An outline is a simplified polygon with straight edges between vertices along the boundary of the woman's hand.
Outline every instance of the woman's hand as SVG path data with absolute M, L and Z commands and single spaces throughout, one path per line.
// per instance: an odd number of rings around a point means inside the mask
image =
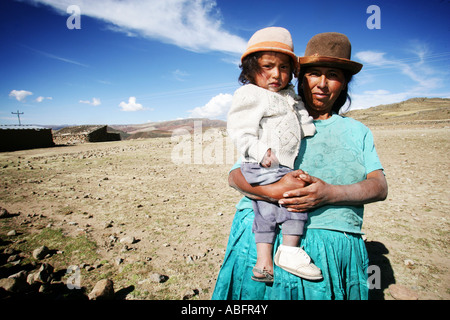
M 290 190 L 282 194 L 284 198 L 279 201 L 279 204 L 287 207 L 288 211 L 297 212 L 305 212 L 329 203 L 332 197 L 335 186 L 329 184 L 318 178 L 305 174 L 301 174 L 297 177 L 305 182 L 305 187 Z
M 305 180 L 298 177 L 303 174 L 305 178 L 309 176 L 301 170 L 291 171 L 278 181 L 272 184 L 259 186 L 252 186 L 244 178 L 240 169 L 235 169 L 229 173 L 229 185 L 248 197 L 254 200 L 262 200 L 272 202 L 278 202 L 278 200 L 282 199 L 284 193 L 290 190 L 295 190 L 305 186 Z
M 327 204 L 340 205 L 362 205 L 373 202 L 385 200 L 388 192 L 388 186 L 384 174 L 382 170 L 376 170 L 367 174 L 366 179 L 357 183 L 346 185 L 332 185 L 327 183 L 322 180 L 312 176 L 306 175 L 300 175 L 299 178 L 303 179 L 306 185 L 305 187 L 293 190 L 287 191 L 283 194 L 284 198 L 279 201 L 280 204 L 288 208 L 289 211 L 298 212 L 304 212 Z
M 240 170 L 237 169 L 230 172 L 229 179 L 229 184 L 245 195 L 254 200 L 261 200 L 273 202 L 277 202 L 288 208 L 291 212 L 304 212 L 327 204 L 338 205 L 363 205 L 372 202 L 386 200 L 388 189 L 386 180 L 382 170 L 376 170 L 367 174 L 366 179 L 360 182 L 348 185 L 331 185 L 318 178 L 309 175 L 305 172 L 301 170 L 293 171 L 287 174 L 277 182 L 269 185 L 259 186 L 252 186 L 247 183 Z

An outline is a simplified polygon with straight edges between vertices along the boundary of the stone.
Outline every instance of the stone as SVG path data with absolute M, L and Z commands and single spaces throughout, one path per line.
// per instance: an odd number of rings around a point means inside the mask
M 120 238 L 120 243 L 125 244 L 132 244 L 136 242 L 136 239 L 132 236 L 129 236 L 125 237 L 121 239 Z
M 15 289 L 17 279 L 11 278 L 4 278 L 0 279 L 0 288 L 4 289 L 6 291 L 13 292 L 17 291 Z
M 189 254 L 186 258 L 186 263 L 189 264 L 193 263 L 195 261 L 193 259 Z
M 49 252 L 49 249 L 45 246 L 41 246 L 33 251 L 33 257 L 36 259 L 41 260 L 45 258 Z
M 11 248 L 6 248 L 3 250 L 3 254 L 10 255 L 14 254 L 15 252 L 15 250 Z
M 13 254 L 9 256 L 7 260 L 7 264 L 8 263 L 20 260 L 20 256 L 17 254 Z
M 28 275 L 26 280 L 29 285 L 33 285 L 35 282 L 34 278 L 34 274 L 32 273 L 28 274 Z
M 49 282 L 53 273 L 54 267 L 47 263 L 43 263 L 39 269 L 38 272 L 34 273 L 34 281 L 45 283 Z
M 104 226 L 105 230 L 107 228 L 111 228 L 113 225 L 113 221 L 109 221 L 105 223 Z
M 405 266 L 410 268 L 414 266 L 415 264 L 415 262 L 414 261 L 410 259 L 406 259 L 405 261 L 404 259 L 404 264 Z
M 402 285 L 396 284 L 393 284 L 389 285 L 389 291 L 393 298 L 397 300 L 418 300 L 418 294 L 414 291 Z
M 166 282 L 169 278 L 168 276 L 161 274 L 157 273 L 153 273 L 149 276 L 149 280 L 152 282 L 158 283 L 162 283 Z
M 21 271 L 6 278 L 0 279 L 0 288 L 2 288 L 7 291 L 16 293 L 19 292 L 23 292 L 27 288 L 28 284 L 26 281 L 26 273 L 25 271 Z
M 89 300 L 109 300 L 114 298 L 114 285 L 112 280 L 108 279 L 103 279 L 99 281 L 98 281 L 88 296 Z
M 186 291 L 182 296 L 182 300 L 188 300 L 199 294 L 199 290 L 197 289 L 190 289 Z
M 0 218 L 6 218 L 10 216 L 9 212 L 5 209 L 0 207 Z
M 27 276 L 27 272 L 24 270 L 22 270 L 18 272 L 9 276 L 8 278 L 19 278 L 26 279 Z

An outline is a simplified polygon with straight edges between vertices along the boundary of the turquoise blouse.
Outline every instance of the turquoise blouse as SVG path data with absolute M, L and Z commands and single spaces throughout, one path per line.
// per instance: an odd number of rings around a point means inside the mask
M 295 162 L 295 169 L 299 168 L 307 172 L 311 175 L 319 178 L 330 184 L 343 185 L 356 183 L 365 180 L 368 173 L 383 168 L 376 152 L 372 133 L 365 125 L 351 118 L 341 116 L 334 114 L 331 118 L 324 120 L 315 120 L 316 132 L 315 136 L 303 138 L 299 154 Z M 312 211 L 308 212 L 308 221 L 305 227 L 313 229 L 325 229 L 360 234 L 363 220 L 364 206 L 341 206 L 326 205 Z M 252 204 L 249 198 L 245 197 L 236 206 L 238 210 L 251 209 Z M 240 168 L 240 162 L 236 162 L 232 169 Z

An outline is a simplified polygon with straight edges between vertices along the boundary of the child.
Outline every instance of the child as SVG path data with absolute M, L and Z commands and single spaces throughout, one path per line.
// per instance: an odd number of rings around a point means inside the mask
M 305 136 L 312 136 L 315 132 L 315 127 L 302 102 L 290 84 L 293 72 L 297 72 L 298 61 L 293 51 L 292 39 L 288 30 L 278 27 L 271 27 L 257 31 L 249 40 L 247 49 L 241 58 L 241 74 L 238 80 L 244 85 L 235 92 L 231 108 L 228 115 L 227 130 L 243 157 L 241 170 L 248 183 L 255 185 L 262 185 L 276 182 L 293 169 L 295 159 L 298 153 L 301 139 Z M 275 256 L 275 264 L 291 273 L 306 279 L 314 280 L 322 278 L 321 271 L 312 263 L 310 258 L 298 245 L 307 217 L 307 213 L 294 213 L 276 204 L 264 201 L 253 201 L 255 216 L 253 227 L 257 251 L 257 261 L 253 269 L 252 280 L 269 283 L 273 281 L 272 251 L 277 226 L 282 224 L 283 243 L 279 248 Z

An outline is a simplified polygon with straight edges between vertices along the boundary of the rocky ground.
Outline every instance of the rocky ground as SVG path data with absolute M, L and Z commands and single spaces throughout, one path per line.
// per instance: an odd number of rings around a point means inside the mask
M 165 138 L 86 144 L 74 146 L 0 153 L 0 207 L 4 208 L 0 223 L 0 297 L 96 298 L 103 283 L 107 296 L 122 299 L 210 299 L 223 258 L 236 202 L 242 197 L 227 185 L 227 174 L 234 160 L 220 155 L 218 141 L 228 148 L 221 133 L 203 141 L 203 149 L 198 148 L 198 139 L 189 140 Z M 363 227 L 374 273 L 381 277 L 373 279 L 372 299 L 449 299 L 449 185 L 448 181 L 450 136 L 448 122 L 428 125 L 373 126 L 376 146 L 385 170 L 389 185 L 389 195 L 386 201 L 368 205 Z M 206 164 L 198 164 L 199 150 Z M 184 147 L 177 143 L 184 140 Z M 44 250 L 39 256 L 37 249 Z

